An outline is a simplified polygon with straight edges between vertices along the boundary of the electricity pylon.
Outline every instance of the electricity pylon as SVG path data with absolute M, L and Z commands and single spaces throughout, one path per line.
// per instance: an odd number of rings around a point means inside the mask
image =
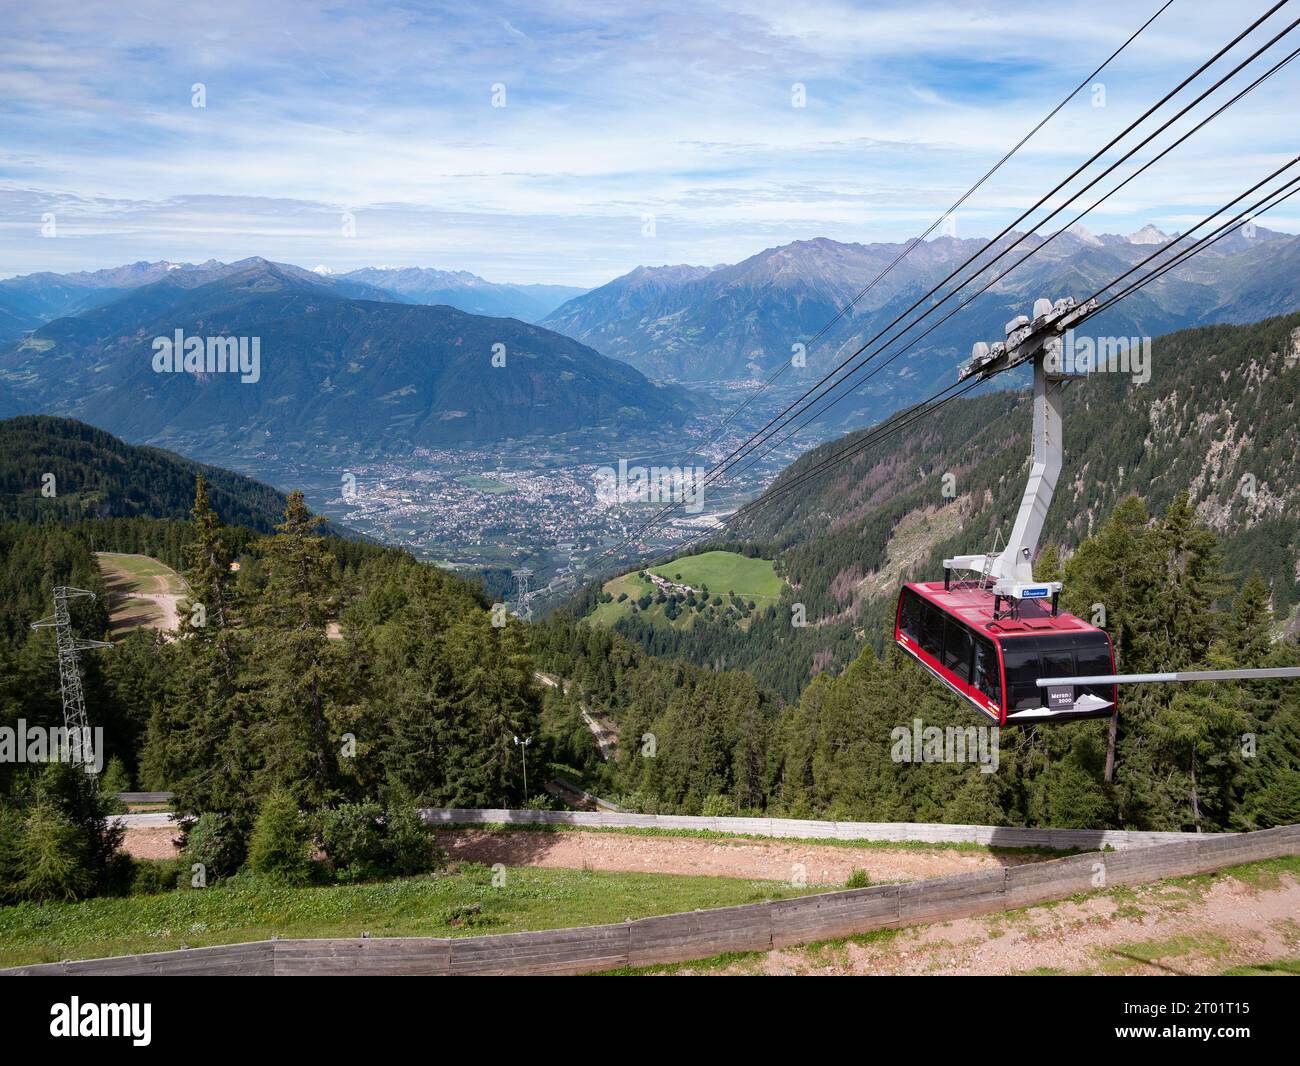
M 83 765 L 90 761 L 94 752 L 86 750 L 85 741 L 90 735 L 78 658 L 80 651 L 113 646 L 108 642 L 78 639 L 73 635 L 68 602 L 73 599 L 96 598 L 93 592 L 73 587 L 57 586 L 54 590 L 55 614 L 32 624 L 32 629 L 55 628 L 64 723 L 74 762 Z
M 529 580 L 534 572 L 526 568 L 521 568 L 514 571 L 517 587 L 517 599 L 518 607 L 515 615 L 531 621 L 531 608 L 530 601 L 532 594 L 529 590 Z

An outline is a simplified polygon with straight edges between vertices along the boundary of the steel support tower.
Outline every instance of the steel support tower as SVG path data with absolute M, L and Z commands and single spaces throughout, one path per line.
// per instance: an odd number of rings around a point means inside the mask
M 517 589 L 517 604 L 516 615 L 527 620 L 531 620 L 531 607 L 530 602 L 532 595 L 529 589 L 529 581 L 533 573 L 529 568 L 521 568 L 514 571 Z
M 95 599 L 95 594 L 87 590 L 65 586 L 56 586 L 54 590 L 55 611 L 53 615 L 32 624 L 32 629 L 51 628 L 55 629 L 64 722 L 74 761 L 83 766 L 92 761 L 93 752 L 86 750 L 84 744 L 90 734 L 78 657 L 81 651 L 113 646 L 108 642 L 77 639 L 72 630 L 69 601 L 77 599 Z

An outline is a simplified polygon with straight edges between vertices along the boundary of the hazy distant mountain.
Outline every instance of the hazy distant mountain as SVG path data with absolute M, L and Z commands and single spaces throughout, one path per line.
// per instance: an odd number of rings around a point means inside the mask
M 12 391 L 4 382 L 0 382 L 0 418 L 6 418 L 21 413 L 23 405 L 17 398 Z
M 352 297 L 455 307 L 469 313 L 537 322 L 565 302 L 588 291 L 581 287 L 541 284 L 516 285 L 492 283 L 465 271 L 448 272 L 429 268 L 364 268 L 339 275 L 321 266 L 312 271 L 288 264 L 278 264 L 284 271 L 316 276 L 324 284 Z M 253 258 L 227 264 L 213 259 L 200 264 L 144 261 L 108 269 L 67 273 L 40 272 L 0 281 L 0 343 L 14 340 L 54 319 L 78 314 L 114 301 L 129 292 L 168 278 L 192 285 L 215 280 L 260 260 Z
M 793 344 L 807 341 L 897 257 L 904 244 L 844 244 L 821 238 L 765 250 L 737 264 L 717 267 L 641 267 L 558 308 L 541 323 L 628 362 L 655 378 L 683 381 L 760 378 L 791 357 Z M 1081 229 L 1062 235 L 921 341 L 918 347 L 871 381 L 864 394 L 889 392 L 892 399 L 907 400 L 966 358 L 974 341 L 1002 339 L 1007 320 L 1029 310 L 1037 296 L 1088 296 L 1172 239 L 1151 225 L 1129 236 L 1093 235 Z M 1092 322 L 1096 335 L 1153 336 L 1195 324 L 1248 321 L 1300 308 L 1300 238 L 1257 228 L 1252 237 L 1236 233 Z M 807 350 L 807 370 L 786 373 L 785 382 L 808 384 L 840 362 L 984 245 L 984 240 L 941 237 L 918 245 L 825 339 Z M 977 286 L 970 286 L 903 339 L 910 339 L 942 317 Z M 1035 235 L 997 264 L 1003 269 L 1044 241 Z
M 65 274 L 42 272 L 0 281 L 0 303 L 28 315 L 34 326 L 53 319 L 80 312 L 113 300 L 133 289 L 160 280 L 174 271 L 202 274 L 210 274 L 223 266 L 214 260 L 199 265 L 141 261 L 120 267 L 88 272 L 84 271 Z
M 207 459 L 234 452 L 318 459 L 326 455 L 409 452 L 412 447 L 495 441 L 536 433 L 554 434 L 608 423 L 625 431 L 639 426 L 680 424 L 694 409 L 694 400 L 682 388 L 655 386 L 634 369 L 561 335 L 511 319 L 476 317 L 446 306 L 408 305 L 355 279 L 327 277 L 263 260 L 249 260 L 210 279 L 179 270 L 85 314 L 53 321 L 0 353 L 0 385 L 11 389 L 26 410 L 75 417 L 136 441 L 164 444 Z M 238 374 L 215 372 L 158 373 L 154 367 L 154 339 L 173 336 L 178 329 L 187 337 L 257 337 L 260 355 L 257 381 L 243 382 Z M 492 365 L 495 345 L 505 357 L 505 366 Z M 377 298 L 350 298 L 355 290 Z
M 0 281 L 0 342 L 12 340 L 55 319 L 76 315 L 113 302 L 130 292 L 164 281 L 177 288 L 192 288 L 225 276 L 238 274 L 251 264 L 266 262 L 255 257 L 228 264 L 213 260 L 198 264 L 142 261 L 124 266 L 96 271 L 61 274 L 45 272 L 21 276 Z M 319 279 L 321 284 L 349 296 L 382 300 L 398 299 L 382 290 L 344 279 Z M 310 277 L 310 272 L 287 264 L 278 264 L 283 271 Z
M 451 272 L 419 267 L 379 267 L 358 269 L 339 276 L 371 285 L 392 293 L 407 302 L 434 305 L 448 305 L 473 314 L 517 318 L 527 322 L 537 322 L 567 301 L 587 291 L 583 288 L 558 285 L 525 285 L 495 284 L 466 271 Z

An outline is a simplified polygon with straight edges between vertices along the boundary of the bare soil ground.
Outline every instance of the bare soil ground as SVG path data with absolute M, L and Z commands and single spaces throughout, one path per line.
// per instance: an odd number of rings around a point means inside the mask
M 654 836 L 574 831 L 549 833 L 533 831 L 439 830 L 438 837 L 452 859 L 486 864 L 706 876 L 789 882 L 801 877 L 810 885 L 842 886 L 855 869 L 865 870 L 872 883 L 922 879 L 1041 860 L 1041 855 L 1027 853 L 879 847 L 861 848 L 783 841 Z M 133 826 L 127 828 L 123 847 L 137 858 L 171 858 L 179 853 L 172 842 L 178 832 L 171 827 Z
M 947 849 L 852 847 L 771 840 L 716 839 L 573 831 L 551 833 L 531 831 L 444 830 L 438 836 L 453 859 L 491 864 L 729 877 L 790 882 L 801 874 L 811 885 L 843 885 L 855 868 L 865 870 L 872 883 L 921 879 L 1040 860 L 1037 854 Z
M 829 944 L 780 950 L 736 961 L 724 967 L 681 967 L 677 973 L 743 973 L 765 975 L 1007 975 L 1035 973 L 1167 975 L 1220 973 L 1233 966 L 1296 958 L 1300 951 L 1300 881 L 1284 873 L 1270 884 L 1249 884 L 1231 876 L 1159 883 L 1025 910 L 906 929 Z
M 1135 974 L 1215 974 L 1233 966 L 1300 957 L 1300 877 L 1286 873 L 1247 881 L 1227 875 L 1163 882 L 998 914 L 879 933 L 828 944 L 784 949 L 741 959 L 725 965 L 681 966 L 677 974 L 724 973 L 771 975 L 906 975 L 1064 973 Z M 866 870 L 872 883 L 918 879 L 1042 860 L 1040 855 L 1025 853 L 882 847 L 856 848 L 794 842 L 585 832 L 439 830 L 439 838 L 453 859 L 489 864 L 730 877 L 789 882 L 802 872 L 809 885 L 842 885 L 855 868 Z M 177 830 L 169 826 L 132 826 L 126 830 L 125 849 L 137 859 L 175 857 Z
M 126 829 L 122 848 L 135 858 L 144 859 L 170 859 L 180 854 L 176 842 L 179 832 L 178 827 L 166 826 L 133 826 Z

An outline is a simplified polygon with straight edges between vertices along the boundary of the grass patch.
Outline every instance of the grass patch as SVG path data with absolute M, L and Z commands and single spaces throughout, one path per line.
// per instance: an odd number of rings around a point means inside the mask
M 1113 888 L 1074 894 L 1066 899 L 1045 901 L 1026 907 L 986 916 L 986 927 L 1032 921 L 1033 912 L 1050 910 L 1066 904 L 1081 904 L 1094 898 L 1109 898 L 1117 904 L 1111 918 L 1141 918 L 1165 909 L 1184 910 L 1193 891 L 1199 896 L 1219 880 L 1231 878 L 1260 890 L 1277 889 L 1284 874 L 1300 879 L 1300 856 L 1288 856 L 1229 867 L 1211 873 L 1176 877 L 1137 886 L 1117 886 Z
M 784 580 L 776 574 L 773 561 L 746 557 L 735 552 L 714 551 L 692 556 L 685 556 L 648 571 L 676 584 L 698 590 L 708 587 L 710 601 L 715 597 L 722 597 L 722 606 L 693 609 L 683 606 L 676 619 L 669 619 L 662 604 L 655 603 L 639 614 L 655 625 L 684 630 L 702 622 L 718 622 L 732 603 L 730 594 L 759 611 L 778 602 L 786 586 Z M 632 614 L 633 603 L 646 594 L 657 595 L 660 590 L 647 578 L 642 578 L 638 570 L 613 579 L 604 585 L 602 591 L 614 597 L 612 602 L 598 604 L 586 619 L 594 625 L 612 626 L 620 619 Z M 748 619 L 739 619 L 736 623 L 743 628 L 748 626 Z
M 815 894 L 818 889 L 796 889 L 783 883 L 707 877 L 521 868 L 511 868 L 502 887 L 493 887 L 490 867 L 466 864 L 453 873 L 370 884 L 293 888 L 250 881 L 150 895 L 41 905 L 26 903 L 0 908 L 0 966 L 170 950 L 180 948 L 281 938 L 359 937 L 365 931 L 374 936 L 459 936 L 617 923 L 629 919 Z
M 706 972 L 738 969 L 743 974 L 757 973 L 768 952 L 755 951 L 724 953 L 699 960 L 642 967 L 625 967 L 603 972 L 600 976 L 627 976 L 672 975 L 684 972 Z M 846 947 L 851 944 L 864 945 L 886 943 L 905 930 L 892 928 L 876 930 L 847 937 L 824 940 L 779 950 L 805 957 L 811 964 L 824 966 L 836 962 L 842 965 L 847 963 Z
M 1286 856 L 1230 868 L 1212 876 L 1229 875 L 1257 890 L 1274 890 L 1280 887 L 1283 876 L 1288 875 L 1300 880 L 1300 856 Z
M 135 629 L 144 628 L 160 629 L 167 625 L 169 615 L 152 599 L 146 599 L 141 596 L 169 595 L 184 599 L 189 591 L 181 575 L 157 559 L 141 555 L 97 552 L 96 561 L 110 595 L 110 622 L 113 636 L 120 637 Z M 179 598 L 176 604 L 179 613 L 181 606 Z
M 1293 959 L 1246 965 L 1230 968 L 1222 972 L 1221 976 L 1300 976 L 1300 959 Z
M 776 574 L 772 560 L 747 557 L 733 552 L 712 551 L 684 557 L 651 569 L 654 573 L 668 580 L 696 588 L 707 586 L 712 594 L 726 595 L 731 592 L 744 599 L 775 601 L 779 598 L 786 583 Z
M 1125 973 L 1141 967 L 1154 966 L 1161 969 L 1168 968 L 1161 961 L 1201 957 L 1218 958 L 1231 951 L 1231 943 L 1224 938 L 1213 934 L 1202 934 L 1120 944 L 1112 947 L 1094 949 L 1102 965 L 1103 971 L 1107 973 Z
M 810 965 L 824 967 L 832 965 L 847 969 L 849 963 L 848 945 L 855 945 L 863 947 L 889 943 L 906 930 L 899 928 L 886 928 L 869 931 L 865 933 L 813 942 L 796 948 L 787 949 L 804 957 Z
M 756 970 L 762 959 L 766 956 L 766 952 L 732 952 L 715 955 L 704 959 L 681 963 L 661 964 L 643 967 L 622 967 L 598 973 L 592 976 L 630 976 L 675 975 L 683 972 L 718 971 L 739 965 L 752 972 Z
M 100 552 L 96 556 L 99 568 L 113 591 L 122 593 L 145 592 L 151 593 L 160 592 L 182 595 L 187 591 L 183 578 L 169 566 L 154 558 L 140 555 Z

